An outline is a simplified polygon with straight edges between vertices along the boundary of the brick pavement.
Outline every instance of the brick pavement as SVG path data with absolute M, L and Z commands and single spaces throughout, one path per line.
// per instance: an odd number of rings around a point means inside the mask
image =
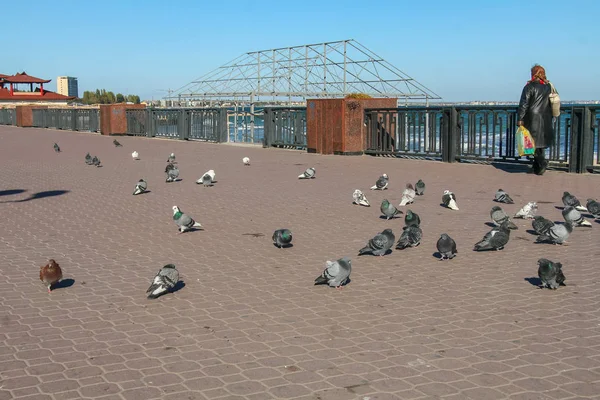
M 519 221 L 504 252 L 474 253 L 471 246 L 485 234 L 494 192 L 502 186 L 519 204 L 503 206 L 512 214 L 528 200 L 538 200 L 541 214 L 559 222 L 562 190 L 569 189 L 581 199 L 600 196 L 600 178 L 549 171 L 544 177 L 503 171 L 496 167 L 368 157 L 318 156 L 295 151 L 129 137 L 119 138 L 124 148 L 114 148 L 112 138 L 86 133 L 0 127 L 0 191 L 22 189 L 24 193 L 0 194 L 0 268 L 3 278 L 0 282 L 0 399 L 291 399 L 313 400 L 468 399 L 597 399 L 600 392 L 600 273 L 597 264 L 600 223 L 589 229 L 576 228 L 567 247 L 533 243 L 529 222 Z M 381 257 L 355 256 L 368 239 L 389 226 L 399 235 L 403 220 L 379 220 L 379 203 L 385 197 L 398 204 L 404 184 L 421 178 L 427 183 L 426 194 L 410 207 L 421 216 L 424 236 L 421 246 Z M 352 282 L 341 291 L 312 284 L 328 260 L 348 255 L 353 259 Z M 145 291 L 157 270 L 166 263 L 176 263 L 186 287 L 156 300 L 146 300 Z M 563 263 L 568 285 L 556 291 L 540 290 L 525 279 L 537 276 L 536 260 L 543 256 Z M 37 274 L 48 258 L 55 258 L 72 284 L 48 295 Z M 203 224 L 205 230 L 178 235 L 170 210 L 176 204 Z M 440 233 L 447 232 L 457 240 L 459 254 L 453 261 L 440 262 L 432 256 Z M 282 250 L 271 245 L 270 234 L 282 226 L 292 229 L 294 247 Z M 181 169 L 181 183 L 164 183 L 165 160 L 174 151 Z M 441 192 L 447 188 L 456 192 L 460 212 L 440 208 Z M 193 183 L 205 170 L 215 169 L 218 183 L 209 189 Z M 363 209 L 350 203 L 354 188 L 364 189 L 373 207 Z M 381 193 L 367 190 L 383 171 L 390 175 L 390 190 Z M 151 193 L 132 197 L 133 186 L 141 176 L 147 179 Z M 103 168 L 85 166 L 83 159 L 87 150 L 101 158 Z M 295 178 L 308 166 L 316 166 L 316 180 L 300 181 Z M 67 190 L 63 195 L 37 198 L 35 192 Z M 51 146 L 56 140 L 64 151 L 57 156 Z M 253 165 L 244 168 L 241 157 L 249 156 Z M 132 150 L 140 152 L 141 161 L 131 161 Z

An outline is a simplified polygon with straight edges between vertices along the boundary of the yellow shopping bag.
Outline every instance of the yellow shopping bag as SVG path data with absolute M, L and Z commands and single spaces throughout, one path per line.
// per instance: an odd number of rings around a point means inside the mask
M 524 126 L 520 126 L 516 132 L 516 136 L 517 148 L 519 156 L 529 155 L 533 155 L 535 151 L 535 145 L 534 140 L 530 133 Z

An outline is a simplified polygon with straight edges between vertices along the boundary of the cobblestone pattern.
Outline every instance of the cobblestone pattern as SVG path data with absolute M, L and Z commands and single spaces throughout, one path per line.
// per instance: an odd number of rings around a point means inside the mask
M 596 220 L 591 228 L 576 228 L 567 247 L 536 243 L 528 221 L 516 220 L 518 227 L 504 251 L 476 253 L 471 248 L 486 232 L 495 191 L 500 187 L 508 191 L 518 204 L 502 206 L 510 214 L 532 199 L 538 201 L 541 215 L 561 222 L 561 194 L 567 189 L 583 200 L 600 196 L 600 177 L 551 172 L 541 177 L 487 166 L 367 157 L 319 156 L 296 151 L 129 137 L 118 138 L 124 147 L 114 148 L 112 138 L 86 133 L 0 127 L 0 260 L 0 399 L 176 399 L 180 400 L 236 399 L 369 400 L 416 399 L 597 399 L 600 393 L 600 268 L 600 224 Z M 409 207 L 420 215 L 424 234 L 422 245 L 381 257 L 355 256 L 368 239 L 389 226 L 399 238 L 404 220 L 380 220 L 379 205 L 384 197 L 398 204 L 405 183 L 424 179 L 427 192 Z M 176 263 L 186 287 L 156 300 L 147 300 L 144 293 L 156 271 L 166 263 Z M 312 284 L 328 259 L 352 257 L 352 281 L 342 291 Z M 554 291 L 536 288 L 537 259 L 543 256 L 563 263 L 567 286 Z M 39 267 L 54 257 L 62 267 L 66 284 L 49 294 L 39 279 Z M 459 254 L 454 260 L 440 262 L 433 255 L 437 238 L 445 231 L 457 241 Z M 174 204 L 203 224 L 205 230 L 179 234 L 171 217 Z M 270 244 L 273 230 L 284 227 L 293 230 L 293 248 L 279 249 Z M 171 152 L 176 153 L 182 181 L 165 184 L 164 163 Z M 440 207 L 442 190 L 455 191 L 460 211 L 456 212 Z M 363 209 L 350 203 L 355 188 L 364 190 L 373 207 Z M 390 189 L 381 193 L 367 190 L 384 171 L 390 178 Z M 207 169 L 215 169 L 217 185 L 207 188 L 194 183 Z M 132 197 L 134 185 L 142 177 L 148 181 L 150 193 Z M 83 164 L 87 150 L 102 159 L 102 169 Z M 310 165 L 316 168 L 316 180 L 304 181 L 295 178 Z M 61 195 L 44 197 L 43 192 L 61 190 L 69 191 Z M 56 140 L 64 151 L 56 155 L 51 147 Z M 252 166 L 244 168 L 241 158 L 250 156 Z M 140 161 L 131 161 L 131 151 L 138 150 Z

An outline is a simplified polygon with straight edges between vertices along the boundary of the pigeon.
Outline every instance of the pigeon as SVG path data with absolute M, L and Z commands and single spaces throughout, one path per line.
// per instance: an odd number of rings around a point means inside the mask
M 580 202 L 575 196 L 570 194 L 569 192 L 565 191 L 562 197 L 562 201 L 565 206 L 571 206 L 576 208 L 577 210 L 587 212 L 587 208 L 582 206 Z
M 509 196 L 509 194 L 502 189 L 498 189 L 498 191 L 496 192 L 494 201 L 502 203 L 510 204 L 514 204 L 514 203 L 513 199 Z
M 420 227 L 416 225 L 409 226 L 405 226 L 396 246 L 396 249 L 402 250 L 408 247 L 416 247 L 420 244 L 422 237 L 422 231 Z
M 131 155 L 132 155 L 133 160 L 139 160 L 139 153 L 137 151 L 133 151 Z
M 307 169 L 306 170 L 306 171 L 298 176 L 299 179 L 311 179 L 315 178 L 315 168 L 311 167 Z
M 562 271 L 562 264 L 558 262 L 553 262 L 549 260 L 544 258 L 540 258 L 537 262 L 539 267 L 538 270 L 538 276 L 541 280 L 541 284 L 540 288 L 544 288 L 546 287 L 555 290 L 562 284 L 564 285 L 565 277 Z
M 122 143 L 121 145 L 115 138 L 113 141 L 113 143 L 115 146 L 116 147 L 122 147 Z
M 459 209 L 456 202 L 456 197 L 454 193 L 448 190 L 444 190 L 444 192 L 442 198 L 442 202 L 446 207 L 451 209 L 454 210 L 459 210 Z
M 399 210 L 392 204 L 386 199 L 384 199 L 381 204 L 380 209 L 382 213 L 382 214 L 386 216 L 386 220 L 388 220 L 395 217 L 395 216 L 399 214 L 403 214 L 403 212 Z
M 592 224 L 584 218 L 578 210 L 571 206 L 568 206 L 563 209 L 562 214 L 565 221 L 570 223 L 575 226 L 579 226 L 592 227 Z
M 173 206 L 173 219 L 179 228 L 180 234 L 193 229 L 194 228 L 201 228 L 202 230 L 202 225 L 194 220 L 194 219 L 181 211 L 178 206 Z
M 538 236 L 536 242 L 539 243 L 564 244 L 568 238 L 573 229 L 573 225 L 568 221 L 563 224 L 556 224 L 551 227 L 547 232 Z
M 448 235 L 446 233 L 442 233 L 436 244 L 437 249 L 440 254 L 440 260 L 451 259 L 455 257 L 457 252 L 456 242 Z
M 419 215 L 413 212 L 409 209 L 406 214 L 405 217 L 405 225 L 408 226 L 420 226 L 420 219 Z
M 174 164 L 170 163 L 166 166 L 165 171 L 166 175 L 167 173 L 166 182 L 172 182 L 176 181 L 179 175 L 179 170 Z
M 353 193 L 353 203 L 359 205 L 370 207 L 370 204 L 366 197 L 362 191 L 358 189 L 356 189 Z
M 474 245 L 474 251 L 498 250 L 502 250 L 509 240 L 510 236 L 510 231 L 508 221 L 506 221 L 499 227 L 495 227 L 485 235 L 483 239 Z
M 325 269 L 321 275 L 315 279 L 314 285 L 327 284 L 331 287 L 334 287 L 339 289 L 348 282 L 351 271 L 351 261 L 347 256 L 334 261 L 327 261 Z
M 287 247 L 291 244 L 292 238 L 292 234 L 290 230 L 288 229 L 279 229 L 275 231 L 274 232 L 272 238 L 274 245 L 280 248 Z
M 92 157 L 89 152 L 88 152 L 85 157 L 85 163 L 88 165 L 92 165 Z
M 134 190 L 133 195 L 138 195 L 145 192 L 147 189 L 147 183 L 144 179 L 140 179 L 137 183 Z
M 94 156 L 92 160 L 92 165 L 96 166 L 97 167 L 101 167 L 101 163 L 98 157 L 96 156 Z
M 244 157 L 242 160 L 244 165 L 247 166 L 251 165 L 250 164 L 250 159 L 248 157 Z
M 389 181 L 388 175 L 384 173 L 383 175 L 379 177 L 375 184 L 375 185 L 370 188 L 372 190 L 386 190 L 388 185 Z
M 425 188 L 425 184 L 420 178 L 417 183 L 415 185 L 415 189 L 416 195 L 420 196 L 424 195 Z
M 155 299 L 162 295 L 167 293 L 172 290 L 179 281 L 179 273 L 174 264 L 168 264 L 161 268 L 155 276 L 150 286 L 146 292 L 148 294 L 147 299 Z
M 395 240 L 395 236 L 391 229 L 387 229 L 382 232 L 378 234 L 373 238 L 369 240 L 368 244 L 363 248 L 359 250 L 359 255 L 370 254 L 378 256 L 384 256 L 391 248 L 394 244 Z
M 171 153 L 168 158 L 167 163 L 171 163 L 172 164 L 177 163 L 176 160 L 175 154 L 173 153 Z
M 593 218 L 600 219 L 600 202 L 599 202 L 591 198 L 587 200 L 586 208 L 587 208 L 589 213 L 595 217 Z
M 206 173 L 205 173 L 201 178 L 196 181 L 197 184 L 202 184 L 206 187 L 213 186 L 213 182 L 210 174 Z
M 553 225 L 554 227 L 554 222 L 551 221 L 541 216 L 535 216 L 533 221 L 532 222 L 532 226 L 534 231 L 539 235 L 546 234 Z
M 61 151 L 61 150 L 58 144 L 56 143 L 54 143 L 54 146 L 53 146 L 56 153 L 60 153 Z
M 509 229 L 515 230 L 519 228 L 513 223 L 508 215 L 504 211 L 500 206 L 494 206 L 490 212 L 490 216 L 495 225 L 498 226 L 502 225 L 502 223 L 507 222 Z
M 401 201 L 399 205 L 400 206 L 405 206 L 405 205 L 413 203 L 416 195 L 416 193 L 411 183 L 406 184 L 406 188 L 403 192 Z
M 40 280 L 46 285 L 48 289 L 48 293 L 51 293 L 51 289 L 52 285 L 56 284 L 63 278 L 62 271 L 58 263 L 54 259 L 50 259 L 46 265 L 40 268 Z
M 538 208 L 537 203 L 532 201 L 528 203 L 524 206 L 515 214 L 514 218 L 533 219 L 535 216 L 537 212 Z

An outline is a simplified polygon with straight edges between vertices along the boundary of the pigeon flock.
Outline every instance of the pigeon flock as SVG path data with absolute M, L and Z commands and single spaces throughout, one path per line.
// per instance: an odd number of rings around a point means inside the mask
M 573 231 L 574 227 L 589 227 L 593 226 L 586 218 L 600 219 L 600 202 L 589 198 L 585 206 L 573 195 L 565 191 L 562 198 L 563 208 L 562 213 L 565 223 L 557 224 L 537 214 L 538 206 L 536 202 L 528 202 L 512 217 L 503 210 L 501 206 L 495 204 L 490 211 L 490 217 L 494 227 L 473 246 L 473 251 L 503 250 L 510 240 L 511 231 L 519 228 L 512 222 L 512 218 L 531 219 L 538 243 L 565 244 Z M 426 185 L 420 178 L 415 184 L 406 183 L 398 208 L 387 199 L 383 199 L 380 209 L 383 218 L 390 220 L 404 214 L 404 226 L 397 243 L 393 230 L 388 228 L 369 239 L 365 246 L 358 251 L 358 256 L 371 255 L 382 257 L 392 252 L 394 245 L 396 250 L 403 250 L 420 245 L 423 235 L 421 227 L 421 217 L 410 209 L 403 213 L 400 208 L 414 203 L 418 196 L 425 196 Z M 326 260 L 326 266 L 322 273 L 315 279 L 314 285 L 324 284 L 340 289 L 350 282 L 352 262 L 347 256 L 334 261 Z M 155 299 L 162 295 L 173 291 L 179 281 L 179 273 L 174 264 L 168 264 L 158 271 L 146 293 L 149 299 Z M 541 282 L 540 288 L 556 289 L 566 281 L 561 262 L 540 258 L 538 262 L 538 276 Z M 53 286 L 62 280 L 62 270 L 56 261 L 51 258 L 46 265 L 40 268 L 40 280 L 47 286 L 49 294 Z M 180 234 L 191 231 L 203 229 L 202 225 L 175 205 L 172 209 L 172 216 Z M 454 259 L 458 254 L 456 242 L 446 233 L 441 233 L 436 245 L 440 261 Z M 274 231 L 272 238 L 273 244 L 281 250 L 292 246 L 292 232 L 288 229 L 282 228 Z M 170 153 L 165 170 L 167 183 L 178 181 L 179 173 L 175 153 Z M 459 211 L 456 194 L 449 190 L 444 190 L 441 197 L 441 206 L 454 211 Z M 214 186 L 216 179 L 215 171 L 211 169 L 203 174 L 196 182 L 206 187 Z M 353 204 L 365 207 L 371 207 L 367 197 L 360 189 L 355 189 L 352 195 Z M 514 204 L 514 201 L 506 191 L 498 189 L 493 199 L 495 203 Z M 389 176 L 384 173 L 376 181 L 370 190 L 389 190 Z M 144 179 L 139 179 L 135 186 L 133 195 L 138 195 L 148 192 L 148 182 Z M 316 171 L 314 167 L 309 167 L 297 179 L 316 179 Z M 87 153 L 84 160 L 87 165 L 102 166 L 98 157 Z M 250 159 L 246 156 L 241 160 L 244 166 L 250 166 Z M 135 150 L 131 155 L 133 160 L 139 160 L 139 153 Z M 116 139 L 112 141 L 115 147 L 124 147 Z M 54 142 L 55 153 L 61 153 L 60 147 Z

